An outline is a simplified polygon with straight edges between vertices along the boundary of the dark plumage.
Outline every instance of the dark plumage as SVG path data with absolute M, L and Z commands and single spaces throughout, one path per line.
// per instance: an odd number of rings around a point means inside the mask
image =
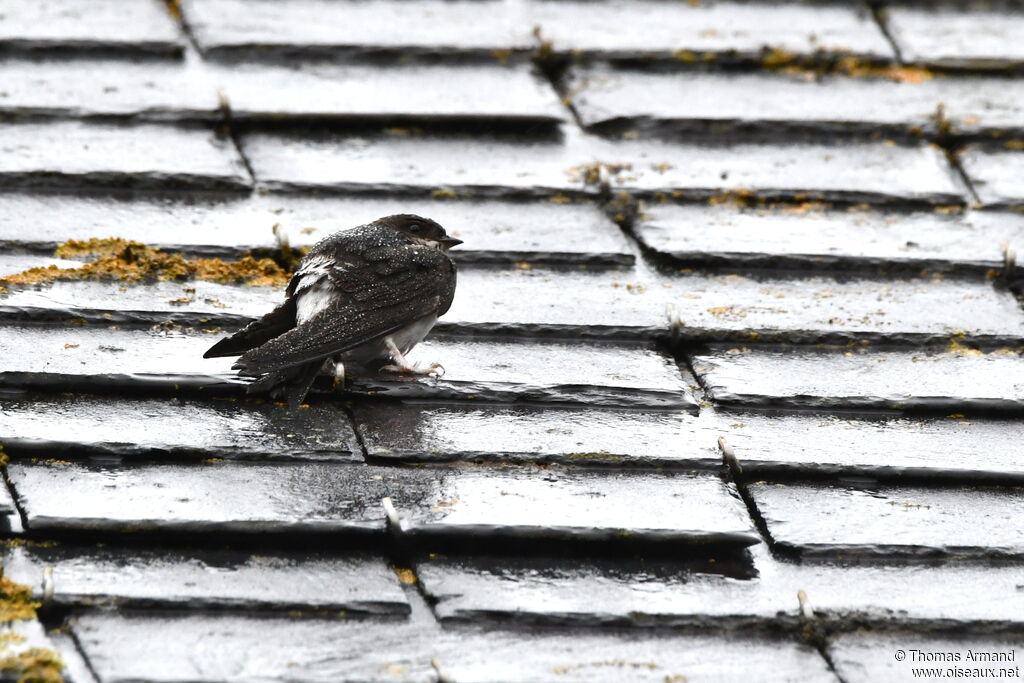
M 447 312 L 453 300 L 456 283 L 456 267 L 447 250 L 462 241 L 448 237 L 444 229 L 433 220 L 404 214 L 384 217 L 372 223 L 335 234 L 320 241 L 308 253 L 287 285 L 285 301 L 271 312 L 213 346 L 204 354 L 205 358 L 242 355 L 233 366 L 241 375 L 259 378 L 248 389 L 283 394 L 292 406 L 300 404 L 327 360 L 370 367 L 391 360 L 386 369 L 425 375 L 441 367 L 435 363 L 425 369 L 407 362 L 404 355 L 429 332 L 438 317 Z

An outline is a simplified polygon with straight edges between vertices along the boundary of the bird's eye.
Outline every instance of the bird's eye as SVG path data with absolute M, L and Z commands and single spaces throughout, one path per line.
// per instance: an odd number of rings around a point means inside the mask
M 417 223 L 412 224 L 407 227 L 408 231 L 413 233 L 417 233 L 421 231 L 421 225 Z

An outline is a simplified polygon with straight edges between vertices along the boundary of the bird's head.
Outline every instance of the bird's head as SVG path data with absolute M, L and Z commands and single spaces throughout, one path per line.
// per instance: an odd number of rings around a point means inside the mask
M 446 252 L 452 247 L 462 243 L 462 240 L 448 236 L 444 228 L 439 224 L 431 219 L 409 214 L 398 214 L 379 219 L 378 223 L 402 234 L 412 243 L 440 249 Z

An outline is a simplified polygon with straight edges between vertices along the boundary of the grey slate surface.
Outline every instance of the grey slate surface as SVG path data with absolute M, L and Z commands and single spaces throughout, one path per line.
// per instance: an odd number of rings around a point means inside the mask
M 1024 324 L 1019 268 L 1024 232 L 1018 176 L 1023 121 L 1015 3 L 663 0 L 125 0 L 78 3 L 50 0 L 0 9 L 0 278 L 37 266 L 78 267 L 54 252 L 65 240 L 122 237 L 188 257 L 286 257 L 339 230 L 405 211 L 435 218 L 458 238 L 459 285 L 453 306 L 411 358 L 445 365 L 441 379 L 349 374 L 343 387 L 323 376 L 298 410 L 245 392 L 228 359 L 201 359 L 209 345 L 281 301 L 281 289 L 189 280 L 74 280 L 38 285 L 0 284 L 0 528 L 5 578 L 27 587 L 39 615 L 1 626 L 0 661 L 30 645 L 60 652 L 69 682 L 197 680 L 582 681 L 906 680 L 894 650 L 937 650 L 1018 648 L 1024 628 L 1024 554 L 1020 527 Z

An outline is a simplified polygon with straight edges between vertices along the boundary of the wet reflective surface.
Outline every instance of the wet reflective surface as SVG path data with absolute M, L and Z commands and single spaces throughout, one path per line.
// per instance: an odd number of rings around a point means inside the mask
M 989 206 L 1014 206 L 1024 203 L 1024 197 L 1016 180 L 1024 169 L 1020 154 L 1003 147 L 973 145 L 964 150 L 962 158 L 963 167 L 971 180 L 981 202 Z
M 745 472 L 796 472 L 822 474 L 870 475 L 880 477 L 909 477 L 985 481 L 992 483 L 1020 483 L 1024 478 L 1024 445 L 1021 441 L 1019 423 L 1015 420 L 991 420 L 950 416 L 926 419 L 830 416 L 796 416 L 742 413 L 718 415 L 719 433 L 725 436 Z
M 165 10 L 157 4 L 143 0 L 100 0 L 90 3 L 87 9 L 73 0 L 57 0 L 37 3 L 19 3 L 4 7 L 4 18 L 0 25 L 0 45 L 26 49 L 67 48 L 88 49 L 111 48 L 128 51 L 167 53 L 180 52 L 182 42 L 177 26 Z
M 5 577 L 33 588 L 36 599 L 44 599 L 44 582 L 52 585 L 52 594 L 45 599 L 60 605 L 213 609 L 280 610 L 306 608 L 362 613 L 406 615 L 410 609 L 395 575 L 382 558 L 367 554 L 352 554 L 334 557 L 312 553 L 266 554 L 232 551 L 169 552 L 165 549 L 145 549 L 108 547 L 94 548 L 60 544 L 49 548 L 30 544 L 8 548 L 4 561 Z
M 688 681 L 730 681 L 753 665 L 764 671 L 763 681 L 836 681 L 816 652 L 793 641 L 709 635 L 675 635 L 659 632 L 618 631 L 565 635 L 556 631 L 455 630 L 429 634 L 400 623 L 359 620 L 314 620 L 286 621 L 226 616 L 187 617 L 128 615 L 90 615 L 79 619 L 74 632 L 103 680 L 250 680 L 255 677 L 290 678 L 300 671 L 303 681 L 432 681 L 440 675 L 450 681 L 533 681 L 560 678 L 584 680 L 614 675 L 615 680 L 655 683 L 684 675 Z M 127 655 L 142 647 L 159 667 L 149 666 Z
M 1017 38 L 1024 24 L 1019 14 L 996 5 L 972 2 L 933 7 L 894 6 L 887 21 L 891 33 L 905 58 L 937 65 L 960 67 L 1002 67 L 1019 65 L 1024 59 L 1024 53 Z
M 240 158 L 230 142 L 215 137 L 206 130 L 144 124 L 131 126 L 87 125 L 77 121 L 6 124 L 0 131 L 0 175 L 6 187 L 130 187 L 151 189 L 193 187 L 199 189 L 244 191 L 250 187 L 250 181 Z
M 962 410 L 1018 412 L 1024 397 L 1024 367 L 1017 352 L 1010 348 L 988 353 L 879 350 L 853 351 L 827 348 L 791 350 L 779 349 L 717 349 L 712 354 L 695 357 L 694 367 L 715 399 L 722 402 L 754 406 L 785 405 L 812 407 L 851 407 L 885 409 L 926 409 L 954 414 Z
M 1014 487 L 964 487 L 918 488 L 866 484 L 840 485 L 754 483 L 748 487 L 775 543 L 805 556 L 887 556 L 891 555 L 971 557 L 984 556 L 1020 558 L 1024 553 L 1024 531 L 1013 521 L 1024 512 L 1024 492 Z
M 758 619 L 797 619 L 799 612 L 798 591 L 803 590 L 819 617 L 840 620 L 855 618 L 881 624 L 911 620 L 918 627 L 990 619 L 992 625 L 1020 624 L 1024 598 L 1016 587 L 1024 578 L 1020 563 L 991 564 L 943 563 L 853 563 L 828 560 L 805 564 L 776 559 L 763 545 L 751 547 L 748 559 L 717 558 L 715 562 L 657 559 L 521 558 L 437 553 L 417 560 L 416 570 L 441 619 L 456 622 L 510 619 L 526 623 L 593 625 L 621 623 L 649 627 L 653 625 L 698 625 L 706 628 L 750 625 Z
M 717 433 L 704 425 L 702 420 L 679 410 L 659 411 L 536 408 L 501 406 L 434 405 L 414 402 L 398 403 L 358 403 L 353 407 L 356 426 L 370 458 L 407 461 L 429 461 L 465 460 L 484 462 L 527 461 L 583 465 L 591 464 L 624 467 L 652 464 L 715 468 L 722 462 L 716 445 Z
M 164 250 L 235 257 L 247 250 L 275 247 L 274 225 L 294 248 L 308 246 L 335 232 L 367 223 L 399 210 L 432 218 L 465 243 L 451 253 L 458 263 L 525 261 L 532 264 L 632 264 L 635 256 L 622 232 L 592 203 L 532 203 L 486 200 L 450 200 L 412 199 L 407 197 L 259 195 L 247 196 L 213 194 L 182 196 L 169 193 L 136 196 L 70 195 L 41 196 L 24 193 L 0 194 L 0 241 L 50 252 L 66 239 L 87 239 L 100 235 L 139 241 Z M 534 227 L 528 231 L 518 229 L 524 223 Z
M 820 269 L 832 266 L 891 267 L 903 263 L 909 268 L 999 268 L 1002 262 L 1001 243 L 1024 246 L 1024 221 L 1018 215 L 1006 213 L 996 215 L 974 212 L 965 216 L 930 212 L 894 213 L 813 210 L 803 213 L 781 210 L 754 210 L 738 211 L 734 208 L 693 205 L 654 204 L 645 211 L 645 219 L 638 229 L 644 244 L 684 262 L 744 262 L 753 265 L 790 265 Z
M 43 455 L 63 451 L 63 456 L 82 455 L 93 457 L 113 456 L 129 459 L 168 458 L 207 458 L 361 460 L 361 450 L 345 413 L 334 403 L 317 403 L 293 412 L 270 402 L 227 399 L 212 401 L 181 399 L 118 400 L 107 397 L 27 395 L 0 397 L 0 441 L 9 455 Z

